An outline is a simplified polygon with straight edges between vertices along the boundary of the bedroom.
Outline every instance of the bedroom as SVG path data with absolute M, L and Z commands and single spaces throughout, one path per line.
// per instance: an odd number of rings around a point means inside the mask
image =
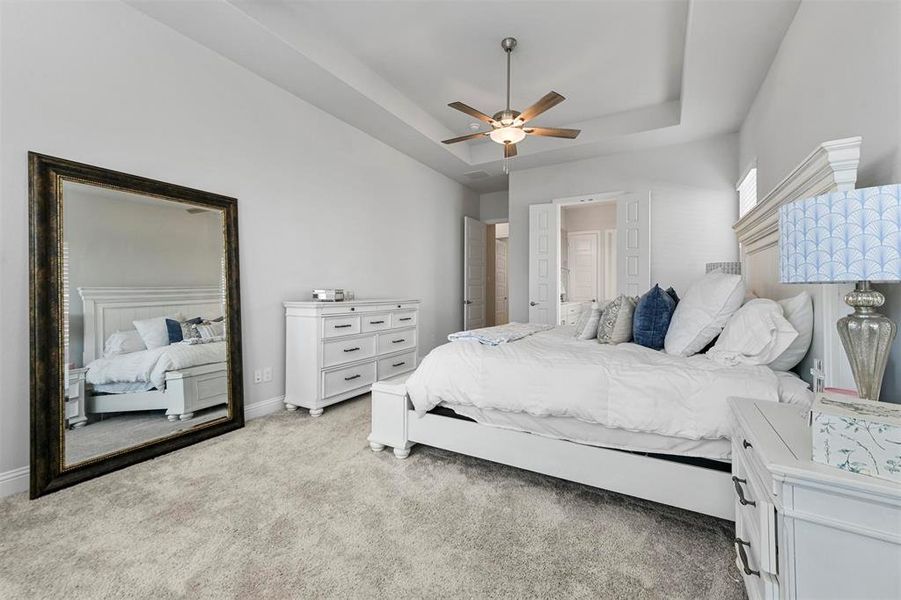
M 764 199 L 823 143 L 861 136 L 853 188 L 901 183 L 897 2 L 617 2 L 489 4 L 509 21 L 481 18 L 476 3 L 114 2 L 3 2 L 0 6 L 0 111 L 2 239 L 0 476 L 2 500 L 0 595 L 23 597 L 209 596 L 228 597 L 444 596 L 741 597 L 743 587 L 733 523 L 672 507 L 418 444 L 404 461 L 369 449 L 371 397 L 359 394 L 311 419 L 308 410 L 286 411 L 286 301 L 309 301 L 313 288 L 343 288 L 360 298 L 416 300 L 416 361 L 464 328 L 464 217 L 508 225 L 509 321 L 530 321 L 529 207 L 596 193 L 645 193 L 651 197 L 646 279 L 683 295 L 712 262 L 739 262 L 737 183 L 756 164 L 758 197 Z M 240 248 L 240 388 L 246 427 L 34 500 L 28 500 L 31 455 L 28 151 L 237 199 Z M 567 97 L 535 123 L 582 129 L 576 140 L 528 137 L 505 168 L 501 147 L 488 140 L 445 145 L 440 141 L 469 133 L 476 119 L 446 106 L 456 100 L 492 114 L 505 105 L 506 63 L 500 41 L 511 34 L 519 43 L 511 57 L 511 106 L 521 110 L 552 89 Z M 901 397 L 897 340 L 883 382 L 883 403 Z M 884 313 L 897 322 L 901 313 L 899 286 L 884 284 Z M 858 598 L 871 586 L 899 584 L 889 573 L 860 584 Z M 882 525 L 882 543 L 896 550 L 900 534 Z

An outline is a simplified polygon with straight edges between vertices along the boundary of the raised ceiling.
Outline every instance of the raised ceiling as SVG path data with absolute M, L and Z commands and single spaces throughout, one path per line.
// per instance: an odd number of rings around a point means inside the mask
M 534 125 L 582 128 L 579 139 L 530 138 L 519 145 L 519 156 L 510 164 L 513 170 L 680 142 L 737 131 L 797 8 L 798 0 L 759 2 L 755 0 L 629 0 L 584 2 L 336 1 L 210 0 L 171 2 L 167 0 L 130 0 L 133 6 L 311 103 L 443 173 L 481 192 L 506 188 L 501 147 L 485 140 L 445 146 L 439 140 L 468 133 L 473 119 L 446 106 L 457 99 L 489 114 L 503 108 L 505 58 L 499 44 L 503 36 L 514 35 L 520 42 L 513 55 L 511 105 L 521 110 L 552 89 L 568 99 L 535 120 Z

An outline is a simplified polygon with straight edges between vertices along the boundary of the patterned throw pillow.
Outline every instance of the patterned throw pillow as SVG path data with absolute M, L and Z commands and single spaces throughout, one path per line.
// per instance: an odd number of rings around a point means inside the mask
M 221 337 L 225 335 L 225 326 L 224 321 L 219 320 L 217 321 L 205 321 L 201 323 L 193 325 L 193 329 L 196 333 L 196 337 L 204 339 L 217 337 Z
M 657 284 L 641 297 L 635 309 L 633 321 L 633 339 L 634 343 L 656 350 L 661 350 L 664 346 L 665 337 L 676 303 L 671 294 L 662 290 Z
M 638 299 L 621 294 L 604 308 L 598 328 L 597 342 L 607 344 L 617 344 L 632 341 L 632 324 L 634 310 Z
M 596 337 L 602 311 L 595 302 L 585 309 L 580 316 L 581 327 L 577 323 L 575 338 L 583 340 L 590 340 Z

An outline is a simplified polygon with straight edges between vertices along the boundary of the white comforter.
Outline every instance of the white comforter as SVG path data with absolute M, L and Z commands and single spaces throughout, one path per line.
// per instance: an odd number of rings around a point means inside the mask
M 87 383 L 98 385 L 121 382 L 152 382 L 159 390 L 164 388 L 166 372 L 206 364 L 226 361 L 226 342 L 217 342 L 207 344 L 190 345 L 178 343 L 153 349 L 98 359 L 89 364 L 86 379 Z
M 439 346 L 428 355 L 406 384 L 416 412 L 422 415 L 442 402 L 474 406 L 478 408 L 527 413 L 531 415 L 569 417 L 610 427 L 694 439 L 715 439 L 729 436 L 731 419 L 726 398 L 732 395 L 779 401 L 779 382 L 774 372 L 764 366 L 722 366 L 700 354 L 686 359 L 632 344 L 606 345 L 575 339 L 571 328 L 557 328 L 510 343 L 491 347 L 472 341 L 458 341 Z

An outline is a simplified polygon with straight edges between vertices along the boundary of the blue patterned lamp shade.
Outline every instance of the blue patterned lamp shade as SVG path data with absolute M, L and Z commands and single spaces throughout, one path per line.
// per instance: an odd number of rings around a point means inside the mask
M 843 192 L 831 193 L 790 203 L 780 207 L 779 224 L 780 268 L 780 281 L 784 283 L 823 283 L 864 281 L 879 282 L 901 282 L 901 264 L 899 244 L 899 229 L 901 225 L 901 185 L 888 185 Z

